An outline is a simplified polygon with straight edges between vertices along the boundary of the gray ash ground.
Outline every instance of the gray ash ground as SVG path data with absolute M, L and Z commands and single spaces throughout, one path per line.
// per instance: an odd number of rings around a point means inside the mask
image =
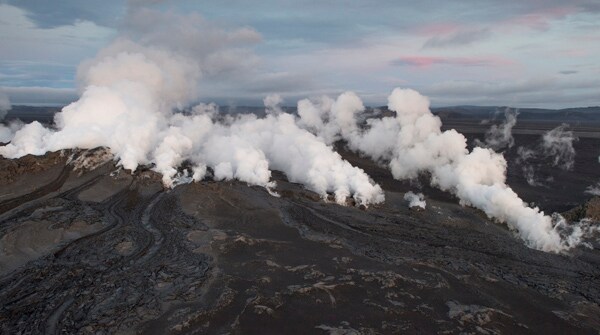
M 66 164 L 69 153 L 0 161 L 3 184 L 0 197 L 0 332 L 4 334 L 110 334 L 114 333 L 173 334 L 185 333 L 234 334 L 313 334 L 462 333 L 505 334 L 533 333 L 596 334 L 600 331 L 600 253 L 597 241 L 562 256 L 529 249 L 505 227 L 487 219 L 480 211 L 459 206 L 455 197 L 420 184 L 427 198 L 426 211 L 409 210 L 402 193 L 419 188 L 416 183 L 394 181 L 388 171 L 367 160 L 342 150 L 347 159 L 366 170 L 386 191 L 386 204 L 363 209 L 324 202 L 311 192 L 275 173 L 280 197 L 271 196 L 266 190 L 236 182 L 205 181 L 164 190 L 157 175 L 150 171 L 128 173 L 107 162 L 94 169 L 73 169 L 73 164 Z M 565 172 L 547 166 L 540 173 L 555 176 L 554 182 L 538 187 L 528 186 L 511 163 L 511 150 L 505 152 L 509 160 L 509 182 L 527 202 L 535 202 L 547 211 L 566 210 L 592 197 L 582 192 L 597 181 L 599 139 L 589 137 L 578 141 L 575 171 Z M 517 146 L 537 140 L 538 134 L 516 135 Z

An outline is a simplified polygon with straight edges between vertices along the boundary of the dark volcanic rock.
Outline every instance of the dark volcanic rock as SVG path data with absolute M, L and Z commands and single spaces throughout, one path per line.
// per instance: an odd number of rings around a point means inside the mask
M 110 159 L 95 160 L 102 151 L 95 151 L 93 168 L 76 169 L 57 153 L 15 161 L 2 160 L 2 164 L 14 167 L 2 186 L 8 195 L 0 200 L 0 333 L 98 334 L 127 333 L 162 334 L 198 333 L 275 334 L 316 334 L 531 333 L 597 334 L 600 329 L 600 254 L 597 248 L 579 248 L 563 256 L 529 249 L 504 226 L 490 221 L 478 210 L 459 206 L 453 196 L 422 186 L 428 200 L 426 211 L 411 211 L 403 199 L 404 192 L 415 188 L 415 184 L 394 181 L 388 171 L 360 157 L 344 152 L 345 157 L 368 172 L 386 191 L 386 204 L 363 209 L 331 203 L 274 173 L 280 197 L 271 196 L 266 190 L 236 182 L 199 182 L 165 190 L 158 174 L 147 169 L 131 174 L 116 167 Z M 598 215 L 598 200 L 593 200 L 574 214 Z M 30 188 L 20 193 L 7 192 L 25 186 Z M 555 194 L 550 204 L 561 200 Z
M 0 185 L 6 185 L 15 181 L 17 177 L 27 173 L 38 173 L 49 169 L 54 166 L 59 165 L 64 166 L 67 160 L 67 156 L 63 153 L 59 152 L 52 152 L 41 156 L 26 155 L 18 159 L 8 159 L 0 156 Z
M 585 203 L 570 210 L 562 214 L 567 220 L 572 221 L 578 221 L 584 219 L 590 219 L 594 221 L 600 222 L 600 197 L 594 197 Z

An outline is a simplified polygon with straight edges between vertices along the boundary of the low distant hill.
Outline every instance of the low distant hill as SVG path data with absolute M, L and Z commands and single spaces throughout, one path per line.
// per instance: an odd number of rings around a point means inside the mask
M 54 114 L 60 111 L 62 107 L 35 106 L 14 105 L 8 112 L 4 120 L 10 121 L 16 119 L 18 119 L 26 123 L 37 121 L 44 123 L 49 123 L 53 121 Z
M 561 109 L 522 108 L 514 108 L 502 106 L 452 106 L 450 107 L 444 107 L 432 108 L 433 113 L 439 116 L 443 119 L 463 119 L 480 120 L 487 119 L 502 118 L 502 113 L 508 108 L 518 110 L 519 114 L 518 119 L 522 121 L 528 120 L 535 121 L 566 122 L 600 122 L 600 106 L 590 107 L 581 107 Z
M 498 120 L 503 119 L 502 113 L 508 108 L 519 110 L 519 121 L 561 122 L 582 123 L 587 122 L 596 123 L 600 123 L 600 106 L 590 107 L 581 107 L 561 109 L 521 108 L 516 108 L 501 106 L 472 106 L 467 105 L 463 106 L 438 107 L 432 108 L 432 112 L 445 120 Z M 60 111 L 62 107 L 32 106 L 16 105 L 7 113 L 6 120 L 20 119 L 24 122 L 28 123 L 36 120 L 45 123 L 52 122 L 54 114 Z M 240 106 L 236 107 L 222 106 L 220 110 L 232 114 L 242 113 L 240 114 L 252 113 L 261 116 L 265 114 L 264 107 L 258 107 Z M 389 116 L 395 114 L 384 107 L 368 108 L 368 114 L 375 116 Z M 284 107 L 283 110 L 289 113 L 296 114 L 296 107 Z

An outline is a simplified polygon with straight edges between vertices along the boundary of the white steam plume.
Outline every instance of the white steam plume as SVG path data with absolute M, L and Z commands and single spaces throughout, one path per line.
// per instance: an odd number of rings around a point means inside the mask
M 485 135 L 485 139 L 483 142 L 477 138 L 475 141 L 475 145 L 486 148 L 490 148 L 496 151 L 505 148 L 511 148 L 514 144 L 514 139 L 512 135 L 512 128 L 516 125 L 517 121 L 518 111 L 506 108 L 504 112 L 505 120 L 499 125 L 492 125 L 491 128 L 486 131 Z
M 506 162 L 502 156 L 485 147 L 468 151 L 465 137 L 454 130 L 441 132 L 441 120 L 430 112 L 428 99 L 413 90 L 395 89 L 389 97 L 388 106 L 397 116 L 367 120 L 366 128 L 361 128 L 358 123 L 364 110 L 363 102 L 353 93 L 344 93 L 334 101 L 325 97 L 316 102 L 304 100 L 299 103 L 299 119 L 280 110 L 281 97 L 271 96 L 266 99 L 267 115 L 261 119 L 255 115 L 220 116 L 215 105 L 198 105 L 188 113 L 174 113 L 198 100 L 202 78 L 223 78 L 252 66 L 256 60 L 248 46 L 260 40 L 260 35 L 248 28 L 226 31 L 205 21 L 197 15 L 179 16 L 141 9 L 130 14 L 124 33 L 94 58 L 80 66 L 78 76 L 81 86 L 81 98 L 55 115 L 55 128 L 46 128 L 36 121 L 16 131 L 10 144 L 0 148 L 0 155 L 11 158 L 69 148 L 107 147 L 124 168 L 134 170 L 140 165 L 149 165 L 162 174 L 165 186 L 172 186 L 186 178 L 203 179 L 211 169 L 216 180 L 238 179 L 249 184 L 272 188 L 271 169 L 283 171 L 290 181 L 300 183 L 324 197 L 333 192 L 336 203 L 345 204 L 349 197 L 359 204 L 367 205 L 384 201 L 383 191 L 365 172 L 344 160 L 330 145 L 341 138 L 352 148 L 389 167 L 396 179 L 416 178 L 423 173 L 430 174 L 432 185 L 456 194 L 464 205 L 471 205 L 482 210 L 489 216 L 506 223 L 522 237 L 529 246 L 542 250 L 559 252 L 574 247 L 582 237 L 560 235 L 551 218 L 536 208 L 530 208 L 505 184 Z M 191 166 L 191 171 L 178 172 L 184 163 Z
M 11 131 L 11 129 L 3 124 L 0 124 L 0 143 L 5 143 L 10 142 L 14 135 L 13 131 Z
M 266 113 L 269 114 L 277 115 L 283 113 L 283 108 L 282 110 L 281 105 L 283 102 L 283 98 L 278 94 L 268 94 L 263 100 L 264 105 L 266 109 Z
M 590 194 L 596 196 L 600 196 L 600 181 L 599 183 L 587 187 L 585 191 L 585 193 Z
M 163 183 L 169 188 L 188 178 L 203 179 L 211 167 L 215 180 L 237 179 L 255 185 L 271 188 L 275 185 L 271 180 L 271 168 L 283 171 L 291 181 L 301 183 L 325 198 L 332 192 L 337 203 L 344 204 L 351 197 L 358 206 L 381 202 L 385 199 L 382 189 L 362 170 L 351 165 L 329 146 L 309 132 L 297 126 L 295 117 L 283 112 L 280 106 L 282 99 L 275 94 L 265 99 L 267 114 L 263 119 L 252 115 L 233 117 L 219 117 L 216 105 L 199 105 L 186 114 L 173 112 L 197 100 L 201 76 L 213 77 L 244 69 L 253 57 L 245 47 L 259 39 L 259 35 L 248 27 L 229 32 L 212 25 L 195 15 L 181 17 L 143 9 L 131 14 L 124 33 L 95 57 L 79 66 L 78 77 L 83 90 L 80 99 L 64 108 L 55 118 L 56 130 L 47 128 L 36 122 L 26 125 L 14 135 L 10 144 L 0 148 L 0 154 L 6 157 L 14 158 L 29 154 L 41 155 L 46 152 L 69 148 L 84 148 L 107 147 L 124 168 L 134 171 L 140 165 L 150 165 L 163 176 Z M 178 172 L 184 161 L 192 165 L 192 171 Z
M 18 120 L 11 120 L 7 125 L 0 123 L 0 143 L 7 143 L 11 141 L 15 135 L 17 131 L 19 131 L 24 125 L 22 121 L 17 119 Z
M 503 156 L 487 148 L 476 147 L 469 153 L 465 137 L 454 130 L 441 131 L 441 120 L 432 114 L 429 108 L 429 100 L 414 90 L 406 89 L 395 89 L 388 99 L 388 108 L 396 112 L 396 116 L 367 120 L 366 128 L 361 129 L 356 122 L 356 114 L 364 112 L 360 99 L 350 91 L 339 96 L 328 110 L 314 111 L 319 105 L 305 100 L 298 104 L 299 116 L 312 115 L 312 120 L 302 119 L 301 124 L 309 125 L 308 129 L 326 130 L 327 134 L 319 134 L 324 138 L 333 138 L 331 128 L 337 130 L 336 134 L 346 140 L 349 147 L 383 164 L 387 165 L 396 179 L 412 179 L 425 172 L 431 176 L 431 184 L 457 195 L 462 205 L 471 205 L 484 211 L 489 217 L 505 223 L 519 235 L 530 247 L 545 251 L 559 252 L 575 247 L 581 239 L 570 236 L 561 236 L 555 228 L 556 222 L 537 208 L 529 208 L 506 183 L 506 162 Z M 330 123 L 321 125 L 315 115 L 319 115 L 322 123 Z
M 421 193 L 416 194 L 411 191 L 408 192 L 404 194 L 404 200 L 409 202 L 408 206 L 410 207 L 408 208 L 418 207 L 422 209 L 425 209 L 426 205 L 426 201 L 424 199 L 424 195 Z

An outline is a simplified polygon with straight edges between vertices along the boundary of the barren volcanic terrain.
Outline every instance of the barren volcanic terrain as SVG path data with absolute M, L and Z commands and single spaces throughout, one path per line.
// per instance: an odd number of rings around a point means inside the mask
M 482 333 L 489 334 L 546 333 L 597 334 L 600 329 L 600 244 L 593 241 L 561 255 L 530 249 L 504 225 L 491 221 L 479 210 L 460 206 L 455 197 L 415 181 L 411 183 L 394 180 L 388 170 L 347 151 L 339 144 L 339 150 L 347 160 L 363 169 L 385 189 L 386 203 L 365 208 L 324 201 L 316 194 L 288 181 L 283 174 L 275 173 L 277 198 L 262 188 L 238 182 L 205 181 L 164 189 L 159 175 L 143 168 L 134 173 L 117 168 L 104 150 L 67 151 L 0 161 L 0 332 L 7 334 L 211 333 L 272 334 Z M 535 143 L 540 134 L 515 131 L 515 146 L 505 152 L 509 165 L 508 183 L 525 199 L 548 212 L 567 211 L 591 198 L 583 190 L 597 182 L 599 138 L 579 136 L 574 169 L 568 172 L 547 166 L 537 173 L 545 178 L 545 185 L 528 186 L 515 159 L 515 147 Z M 403 194 L 420 188 L 427 200 L 426 210 L 409 209 Z M 479 125 L 480 132 L 469 132 L 470 142 L 487 128 Z

